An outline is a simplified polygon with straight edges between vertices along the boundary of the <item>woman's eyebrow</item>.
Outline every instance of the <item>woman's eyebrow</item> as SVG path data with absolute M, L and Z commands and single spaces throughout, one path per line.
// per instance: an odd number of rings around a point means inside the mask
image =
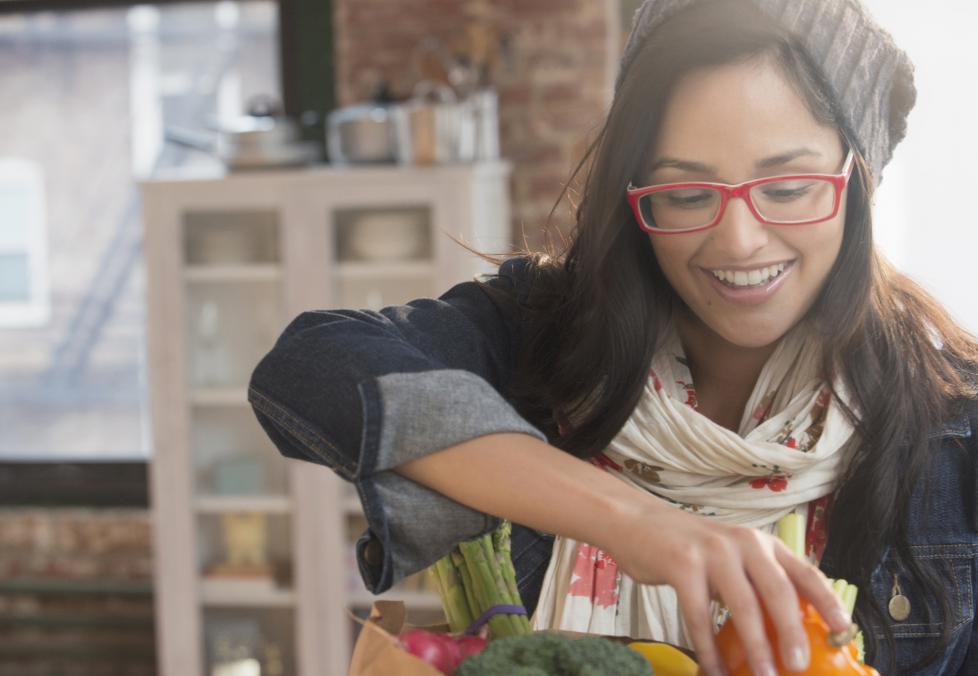
M 783 153 L 766 158 L 756 163 L 755 167 L 759 169 L 768 168 L 785 164 L 799 157 L 807 156 L 822 157 L 822 154 L 812 149 L 802 147 Z
M 653 172 L 660 168 L 668 167 L 693 172 L 707 174 L 715 176 L 717 172 L 716 168 L 706 164 L 698 162 L 669 157 L 662 157 L 655 162 L 649 171 Z M 759 160 L 754 166 L 758 169 L 765 169 L 785 164 L 799 157 L 807 156 L 822 157 L 822 154 L 805 146 Z

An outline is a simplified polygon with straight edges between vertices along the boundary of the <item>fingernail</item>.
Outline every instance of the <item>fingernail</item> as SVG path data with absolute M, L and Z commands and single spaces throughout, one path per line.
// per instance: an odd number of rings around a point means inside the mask
M 852 622 L 850 615 L 841 609 L 838 608 L 831 612 L 830 624 L 834 623 L 840 626 L 848 627 Z
M 758 667 L 755 671 L 755 676 L 779 676 L 777 671 L 772 663 L 764 663 Z
M 789 650 L 787 665 L 788 669 L 792 671 L 803 671 L 807 669 L 809 665 L 809 657 L 808 652 L 806 649 L 799 646 L 795 646 Z

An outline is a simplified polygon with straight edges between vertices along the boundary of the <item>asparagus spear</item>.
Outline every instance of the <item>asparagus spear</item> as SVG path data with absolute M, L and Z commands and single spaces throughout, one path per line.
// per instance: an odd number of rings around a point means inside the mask
M 474 621 L 483 611 L 480 607 L 474 591 L 474 584 L 464 558 L 457 547 L 451 554 L 451 560 L 458 576 L 463 590 L 470 613 Z
M 440 560 L 425 571 L 434 581 L 437 587 L 438 593 L 441 600 L 446 619 L 451 627 L 454 615 L 453 611 L 449 607 L 449 601 L 447 591 L 445 584 L 444 578 L 439 569 Z
M 453 632 L 464 631 L 474 620 L 491 607 L 501 605 L 522 605 L 511 558 L 511 523 L 504 522 L 496 531 L 476 539 L 461 543 L 455 549 L 432 566 L 430 572 L 436 579 L 448 623 Z M 494 638 L 531 633 L 530 623 L 526 616 L 504 612 L 489 619 L 488 625 Z
M 511 556 L 511 525 L 510 521 L 504 521 L 501 525 L 493 534 L 493 542 L 497 567 L 507 587 L 511 602 L 516 605 L 522 605 L 522 601 L 519 593 L 514 569 Z M 532 633 L 527 616 L 514 616 L 514 622 L 521 633 Z
M 495 582 L 490 561 L 486 556 L 486 550 L 482 538 L 460 543 L 458 548 L 465 560 L 473 586 L 475 596 L 478 603 L 479 611 L 483 612 L 493 606 L 507 603 L 507 599 L 501 596 Z M 500 614 L 492 617 L 489 621 L 489 626 L 494 638 L 518 634 L 517 630 L 509 615 Z
M 441 589 L 441 596 L 449 626 L 452 632 L 463 632 L 473 621 L 473 617 L 457 571 L 449 555 L 437 561 L 434 567 Z

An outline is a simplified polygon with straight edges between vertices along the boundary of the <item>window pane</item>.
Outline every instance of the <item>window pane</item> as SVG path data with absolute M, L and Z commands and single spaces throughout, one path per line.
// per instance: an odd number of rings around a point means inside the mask
M 247 2 L 205 2 L 123 8 L 0 15 L 0 100 L 13 103 L 0 108 L 0 164 L 13 158 L 35 164 L 43 173 L 45 233 L 48 244 L 48 275 L 40 281 L 50 289 L 50 321 L 32 328 L 0 328 L 0 458 L 140 458 L 150 454 L 145 383 L 145 296 L 140 203 L 135 179 L 160 169 L 214 164 L 218 161 L 207 153 L 166 143 L 166 129 L 176 126 L 206 134 L 213 119 L 241 115 L 248 99 L 259 93 L 278 96 L 277 12 L 275 0 L 255 0 Z M 15 262 L 0 261 L 0 295 L 23 295 L 23 256 Z M 17 193 L 0 192 L 0 230 L 10 239 L 21 208 Z M 18 255 L 24 252 L 0 246 L 0 254 Z
M 27 254 L 0 254 L 0 303 L 28 302 L 30 298 L 28 259 Z
M 30 196 L 27 192 L 26 187 L 21 181 L 7 181 L 0 170 L 0 213 L 3 219 L 3 224 L 0 228 L 0 251 L 14 249 L 26 249 L 29 243 L 30 227 L 36 217 L 32 212 Z

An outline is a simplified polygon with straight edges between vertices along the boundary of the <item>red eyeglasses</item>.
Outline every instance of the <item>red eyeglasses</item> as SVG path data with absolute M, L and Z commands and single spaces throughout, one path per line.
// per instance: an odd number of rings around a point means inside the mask
M 671 183 L 638 188 L 629 183 L 626 192 L 629 203 L 639 224 L 645 231 L 656 234 L 681 234 L 701 231 L 716 226 L 720 221 L 731 198 L 743 198 L 755 218 L 763 223 L 786 226 L 807 225 L 825 221 L 837 216 L 843 190 L 847 184 L 854 168 L 854 153 L 850 149 L 840 175 L 820 174 L 786 175 L 761 178 L 734 185 L 705 182 Z

